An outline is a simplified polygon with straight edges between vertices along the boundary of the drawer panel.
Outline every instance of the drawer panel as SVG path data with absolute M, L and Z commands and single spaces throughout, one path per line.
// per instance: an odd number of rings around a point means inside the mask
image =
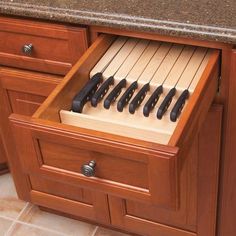
M 50 24 L 32 21 L 20 20 L 4 18 L 0 18 L 1 23 L 0 30 L 0 36 L 2 40 L 0 44 L 0 60 L 2 65 L 12 66 L 15 67 L 64 75 L 69 71 L 72 66 L 87 49 L 87 39 L 86 28 L 65 26 L 56 24 Z M 29 49 L 28 53 L 23 51 L 24 46 L 28 45 L 32 45 L 31 49 Z
M 41 178 L 34 176 L 30 176 L 30 180 L 32 189 L 31 194 L 31 199 L 32 203 L 45 207 L 64 212 L 68 214 L 73 214 L 73 215 L 107 224 L 110 222 L 108 209 L 107 196 L 104 194 L 91 191 L 68 184 L 69 183 L 65 184 L 47 179 Z
M 118 127 L 112 116 L 104 122 L 103 130 L 97 129 L 92 125 L 101 122 L 94 113 L 92 124 L 84 113 L 74 114 L 83 118 L 83 123 L 79 118 L 76 123 L 61 124 L 61 110 L 70 112 L 72 101 L 75 96 L 87 82 L 91 71 L 100 59 L 107 51 L 116 38 L 115 36 L 101 35 L 78 62 L 65 78 L 38 110 L 31 119 L 15 115 L 11 116 L 17 146 L 24 170 L 28 173 L 35 173 L 62 181 L 70 181 L 77 184 L 100 191 L 134 200 L 143 201 L 167 208 L 177 209 L 179 204 L 179 177 L 184 162 L 194 137 L 200 128 L 204 120 L 218 88 L 219 66 L 219 51 L 213 49 L 199 77 L 199 82 L 190 97 L 173 131 L 165 142 L 160 142 L 159 133 L 155 131 L 158 138 L 146 139 L 150 129 L 144 126 L 146 137 L 139 132 L 141 128 L 134 127 L 128 120 L 125 126 Z M 92 166 L 93 177 L 84 176 L 81 167 L 91 168 L 91 161 L 96 161 L 96 167 Z M 26 147 L 22 144 L 19 134 L 30 144 Z M 131 136 L 125 132 L 132 132 Z M 118 133 L 113 131 L 120 129 Z M 157 119 L 151 122 L 158 122 Z

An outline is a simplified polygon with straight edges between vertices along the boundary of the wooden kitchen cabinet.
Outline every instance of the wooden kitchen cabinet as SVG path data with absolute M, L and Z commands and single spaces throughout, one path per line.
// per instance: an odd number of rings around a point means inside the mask
M 16 114 L 10 116 L 16 146 L 23 173 L 29 177 L 30 186 L 28 192 L 30 201 L 42 206 L 92 220 L 99 221 L 99 217 L 83 214 L 76 214 L 73 209 L 76 209 L 76 204 L 72 199 L 74 194 L 61 196 L 56 187 L 44 189 L 44 184 L 39 182 L 35 190 L 32 183 L 32 176 L 36 175 L 41 179 L 49 181 L 55 181 L 70 188 L 74 186 L 101 194 L 100 205 L 105 207 L 100 211 L 93 210 L 101 217 L 107 204 L 105 195 L 109 200 L 109 220 L 102 222 L 108 225 L 111 219 L 111 225 L 120 228 L 143 235 L 162 235 L 166 236 L 197 235 L 202 236 L 207 232 L 209 236 L 213 236 L 215 231 L 219 159 L 221 136 L 221 124 L 222 110 L 221 106 L 215 105 L 209 111 L 218 87 L 219 65 L 219 52 L 214 50 L 199 83 L 197 93 L 192 96 L 182 120 L 167 145 L 125 137 L 98 131 L 62 124 L 59 115 L 61 109 L 71 109 L 71 100 L 88 79 L 88 75 L 93 67 L 110 46 L 114 39 L 114 35 L 100 35 L 52 93 L 33 115 L 32 118 Z M 91 178 L 84 176 L 81 172 L 81 167 L 92 160 L 96 160 L 96 176 Z M 202 217 L 206 209 L 211 214 Z M 206 166 L 212 166 L 211 171 L 207 170 Z M 211 158 L 207 159 L 209 151 L 211 151 Z M 205 166 L 206 158 L 209 162 Z M 200 131 L 199 137 L 195 136 Z M 81 207 L 77 199 L 78 207 Z
M 1 33 L 3 37 L 10 38 L 13 34 L 4 28 L 9 29 L 15 34 L 18 30 L 14 25 L 19 26 L 22 32 L 20 44 L 15 49 L 19 50 L 24 40 L 41 46 L 49 40 L 49 46 L 42 47 L 38 54 L 24 55 L 18 51 L 14 57 L 8 55 L 15 52 L 10 47 L 6 47 L 7 52 L 0 48 L 3 65 L 12 67 L 2 67 L 0 71 L 0 99 L 3 105 L 0 109 L 2 116 L 0 122 L 12 172 L 19 197 L 42 207 L 109 226 L 146 236 L 216 236 L 219 170 L 221 147 L 223 106 L 227 87 L 225 80 L 225 59 L 221 62 L 221 53 L 227 47 L 221 44 L 168 37 L 145 33 L 136 33 L 96 27 L 91 27 L 92 31 L 90 39 L 92 45 L 87 50 L 87 29 L 82 27 L 67 27 L 60 25 L 54 28 L 48 23 L 39 25 L 31 21 L 25 30 L 17 19 L 13 20 L 3 18 L 4 26 Z M 72 99 L 88 80 L 90 71 L 111 45 L 118 35 L 212 48 L 212 53 L 197 88 L 197 92 L 193 94 L 180 121 L 167 144 L 162 144 L 152 140 L 146 141 L 136 137 L 129 137 L 96 130 L 92 126 L 87 128 L 61 123 L 60 111 L 65 110 L 70 111 Z M 96 176 L 90 178 L 83 175 L 80 168 L 92 161 L 96 161 Z M 33 37 L 29 36 L 29 31 L 34 25 L 43 32 L 48 27 L 51 36 L 46 41 L 40 32 L 33 31 Z M 50 54 L 51 45 L 60 41 L 59 46 Z M 219 88 L 219 76 L 224 80 Z M 54 74 L 65 75 L 64 80 Z M 14 65 L 25 70 L 13 69 Z M 78 49 L 73 49 L 77 45 L 83 45 Z M 63 54 L 58 53 L 61 46 Z M 231 101 L 235 100 L 232 92 Z M 73 33 L 73 40 L 69 39 Z M 236 66 L 235 55 L 233 61 Z M 10 116 L 10 128 L 8 116 Z

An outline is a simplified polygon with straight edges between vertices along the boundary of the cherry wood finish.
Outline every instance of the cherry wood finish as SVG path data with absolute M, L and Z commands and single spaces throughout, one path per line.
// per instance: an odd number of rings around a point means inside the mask
M 25 71 L 13 70 L 9 68 L 2 68 L 0 74 L 2 89 L 4 90 L 10 106 L 13 113 L 25 115 L 32 116 L 37 109 L 45 99 L 55 87 L 61 80 L 61 77 L 51 76 L 34 73 L 30 73 Z
M 217 202 L 218 180 L 219 161 L 220 155 L 222 107 L 218 106 L 213 106 L 208 114 L 203 126 L 199 134 L 195 139 L 194 143 L 189 149 L 189 153 L 181 174 L 181 208 L 177 211 L 170 211 L 150 205 L 146 205 L 112 196 L 109 196 L 109 202 L 111 213 L 111 218 L 112 224 L 142 235 L 152 236 L 170 236 L 174 235 L 185 236 L 195 235 L 202 236 L 215 236 L 215 231 Z M 188 230 L 183 232 L 182 228 Z M 205 168 L 206 165 L 212 168 Z
M 112 41 L 113 37 L 107 37 L 106 43 L 96 40 L 100 32 L 111 34 L 124 35 L 149 39 L 222 49 L 221 74 L 222 80 L 220 90 L 214 100 L 218 103 L 224 104 L 223 135 L 221 163 L 222 172 L 221 177 L 221 192 L 219 200 L 218 223 L 218 236 L 233 236 L 236 232 L 234 221 L 235 209 L 235 170 L 234 160 L 236 133 L 234 124 L 235 116 L 235 77 L 236 53 L 231 51 L 232 45 L 157 35 L 149 33 L 135 32 L 92 26 L 90 30 L 91 42 L 96 42 L 84 57 L 77 64 L 77 68 L 70 71 L 63 82 L 55 89 L 53 93 L 36 112 L 32 120 L 28 117 L 16 115 L 12 116 L 15 126 L 21 127 L 25 133 L 25 142 L 33 147 L 36 143 L 32 141 L 32 129 L 42 132 L 55 134 L 63 140 L 63 136 L 74 141 L 79 135 L 80 140 L 97 142 L 97 136 L 103 136 L 103 139 L 112 141 L 113 144 L 119 142 L 127 149 L 127 143 L 133 146 L 145 147 L 163 150 L 166 154 L 170 149 L 153 143 L 145 143 L 123 137 L 112 136 L 97 132 L 55 124 L 59 121 L 58 110 L 68 108 L 69 101 L 75 92 L 84 84 L 88 77 L 88 69 L 93 66 Z M 171 200 L 177 201 L 178 208 L 174 211 L 151 204 L 144 203 L 142 198 L 137 202 L 132 196 L 125 200 L 124 197 L 127 192 L 121 187 L 116 193 L 112 190 L 109 194 L 110 207 L 112 214 L 112 223 L 129 231 L 135 230 L 142 234 L 156 232 L 161 232 L 161 235 L 175 236 L 189 235 L 210 236 L 215 235 L 217 186 L 219 139 L 220 115 L 219 108 L 213 109 L 217 119 L 206 125 L 203 120 L 209 107 L 205 106 L 201 119 L 196 119 L 194 126 L 190 121 L 189 126 L 192 131 L 178 152 L 175 147 L 171 151 L 181 157 L 178 180 L 179 200 L 175 197 Z M 97 205 L 103 205 L 104 209 L 96 210 L 88 193 L 83 201 L 79 196 L 81 192 L 93 191 L 94 184 L 82 184 L 76 180 L 71 181 L 71 173 L 76 174 L 75 169 L 67 170 L 55 167 L 40 168 L 40 177 L 28 176 L 22 166 L 29 165 L 19 160 L 9 127 L 7 118 L 13 111 L 25 115 L 31 115 L 43 100 L 50 92 L 46 88 L 52 88 L 51 84 L 43 87 L 40 93 L 40 86 L 31 86 L 30 79 L 24 84 L 30 91 L 16 89 L 20 83 L 20 79 L 16 80 L 19 84 L 14 87 L 14 82 L 6 78 L 2 80 L 2 75 L 0 71 L 0 99 L 2 106 L 0 106 L 0 113 L 4 115 L 0 117 L 0 127 L 13 175 L 19 197 L 25 200 L 32 201 L 42 206 L 80 216 L 79 211 L 84 212 L 84 216 L 97 222 L 101 216 L 94 216 L 99 212 L 105 216 L 103 222 L 109 222 L 106 207 L 107 201 L 104 193 L 100 193 L 102 197 L 97 199 Z M 37 25 L 38 30 L 33 30 L 33 35 L 37 42 L 42 41 L 42 30 L 49 29 L 51 39 L 57 41 L 58 37 L 71 42 L 70 46 L 74 47 L 74 43 L 79 42 L 77 28 L 69 27 L 73 32 L 74 38 L 66 39 L 65 34 L 68 30 L 67 26 L 57 24 L 57 32 L 53 31 L 50 23 L 45 23 L 5 18 L 0 17 L 6 27 L 2 30 L 0 25 L 0 32 L 5 36 L 16 35 L 21 34 L 23 40 L 29 36 L 29 29 Z M 78 59 L 77 55 L 73 56 L 73 62 L 67 62 L 50 61 L 18 55 L 14 51 L 14 54 L 0 53 L 0 60 L 8 65 L 52 73 L 65 74 L 71 66 Z M 8 77 L 11 73 L 12 77 L 26 78 L 36 74 L 18 71 L 13 72 L 7 69 L 4 73 Z M 58 183 L 62 184 L 70 195 L 61 193 Z M 211 103 L 212 99 L 205 98 L 204 93 L 199 101 L 203 104 L 207 101 Z M 90 213 L 85 213 L 84 201 L 88 201 Z M 199 136 L 193 141 L 196 132 L 201 128 L 202 124 L 204 125 Z M 42 74 L 33 81 L 51 77 Z M 31 150 L 24 150 L 27 156 L 36 153 Z M 162 181 L 152 183 L 165 187 L 166 183 Z M 200 114 L 202 109 L 196 109 L 192 108 L 195 113 Z M 75 150 L 75 140 L 73 145 L 68 145 L 69 149 Z M 207 139 L 212 132 L 216 134 L 211 140 Z M 31 26 L 24 30 L 22 22 Z M 42 166 L 42 162 L 38 162 L 37 170 Z M 57 85 L 58 78 L 51 76 Z M 115 200 L 116 204 L 112 207 L 111 199 Z M 99 192 L 108 190 L 103 188 L 98 188 Z M 183 181 L 183 176 L 188 176 L 187 180 Z M 56 176 L 60 182 L 54 183 Z M 77 85 L 76 77 L 81 79 Z M 232 53 L 232 64 L 230 64 L 230 57 Z M 48 140 L 42 139 L 49 146 Z M 89 189 L 84 191 L 81 186 Z M 77 70 L 82 64 L 82 70 Z M 213 128 L 218 121 L 218 127 Z M 212 69 L 205 73 L 212 73 Z M 177 137 L 174 141 L 181 141 Z M 189 148 L 192 141 L 193 147 Z M 95 49 L 96 53 L 90 53 Z M 228 75 L 231 68 L 231 76 Z M 68 90 L 72 91 L 68 96 Z M 18 132 L 15 136 L 21 136 Z M 212 154 L 210 159 L 208 153 Z M 65 100 L 60 99 L 65 96 Z M 44 88 L 47 92 L 43 93 Z
M 80 188 L 67 184 L 65 184 L 47 179 L 40 178 L 35 176 L 30 176 L 30 180 L 32 189 L 30 193 L 32 203 L 42 206 L 51 208 L 56 210 L 59 209 L 63 212 L 75 215 L 81 217 L 96 221 L 105 224 L 109 224 L 110 220 L 108 207 L 107 196 L 101 193 Z
M 4 148 L 2 139 L 0 137 L 0 164 L 2 164 L 6 162 L 6 156 L 5 149 Z
M 26 200 L 29 200 L 30 183 L 27 176 L 21 169 L 21 164 L 18 158 L 15 145 L 13 139 L 12 134 L 12 130 L 10 129 L 9 122 L 8 118 L 11 113 L 15 112 L 19 112 L 19 114 L 32 115 L 40 104 L 50 93 L 62 79 L 58 76 L 51 76 L 44 74 L 37 73 L 24 71 L 5 67 L 0 67 L 0 99 L 1 103 L 0 110 L 1 115 L 0 120 L 0 128 L 2 135 L 5 148 L 6 154 L 8 158 L 10 168 L 13 176 L 19 198 Z
M 0 64 L 15 67 L 57 74 L 66 74 L 78 59 L 86 50 L 88 46 L 87 37 L 87 30 L 83 27 L 74 27 L 63 25 L 32 21 L 26 20 L 12 19 L 1 17 L 0 20 L 0 36 L 1 40 L 0 47 Z M 28 44 L 33 44 L 33 49 L 31 54 L 27 55 L 22 52 L 22 47 Z
M 236 50 L 234 50 L 229 53 L 231 53 L 231 64 L 228 65 L 228 70 L 230 70 L 229 81 L 228 90 L 229 88 L 228 107 L 228 117 L 226 129 L 227 129 L 227 134 L 225 140 L 225 155 L 222 164 L 222 176 L 220 202 L 219 215 L 218 224 L 219 236 L 234 236 L 236 233 L 235 215 L 236 209 L 236 171 L 236 160 L 235 156 L 236 150 L 236 125 L 235 121 L 236 117 L 236 71 Z
M 101 35 L 94 43 L 84 55 L 76 64 L 61 83 L 34 115 L 32 122 L 27 118 L 18 116 L 11 116 L 16 143 L 23 168 L 26 173 L 36 173 L 70 181 L 99 190 L 133 199 L 145 201 L 153 203 L 153 204 L 175 209 L 178 207 L 179 201 L 178 197 L 179 193 L 179 174 L 185 153 L 184 146 L 189 145 L 194 133 L 198 131 L 217 90 L 218 80 L 218 51 L 213 53 L 196 89 L 196 93 L 191 96 L 183 114 L 171 139 L 169 145 L 162 145 L 151 142 L 146 142 L 110 134 L 77 128 L 72 126 L 64 125 L 59 122 L 54 122 L 59 120 L 58 114 L 61 109 L 70 109 L 71 101 L 75 94 L 88 78 L 88 73 L 107 49 L 114 39 L 113 36 Z M 80 172 L 81 164 L 85 164 L 94 159 L 97 161 L 97 175 L 93 178 L 84 177 Z M 27 144 L 27 149 L 25 146 L 25 140 L 29 140 Z M 178 149 L 180 149 L 181 159 L 179 158 Z M 67 173 L 63 177 L 62 173 Z

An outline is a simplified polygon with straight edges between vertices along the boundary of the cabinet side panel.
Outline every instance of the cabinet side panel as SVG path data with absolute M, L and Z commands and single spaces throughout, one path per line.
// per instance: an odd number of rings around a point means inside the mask
M 228 111 L 226 125 L 226 134 L 224 142 L 225 150 L 224 155 L 224 159 L 222 160 L 221 193 L 219 213 L 218 226 L 218 235 L 223 236 L 232 236 L 236 235 L 236 226 L 235 222 L 236 210 L 236 160 L 236 124 L 235 119 L 236 121 L 236 50 L 234 50 L 232 54 L 231 69 L 229 84 Z

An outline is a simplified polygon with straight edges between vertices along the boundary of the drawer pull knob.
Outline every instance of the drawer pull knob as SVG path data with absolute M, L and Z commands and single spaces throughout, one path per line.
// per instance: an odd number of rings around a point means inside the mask
M 91 160 L 88 164 L 84 164 L 81 168 L 82 174 L 88 177 L 91 177 L 95 175 L 95 171 L 96 163 L 94 160 L 92 162 Z
M 33 50 L 33 44 L 27 44 L 22 47 L 22 52 L 27 55 L 31 55 Z

